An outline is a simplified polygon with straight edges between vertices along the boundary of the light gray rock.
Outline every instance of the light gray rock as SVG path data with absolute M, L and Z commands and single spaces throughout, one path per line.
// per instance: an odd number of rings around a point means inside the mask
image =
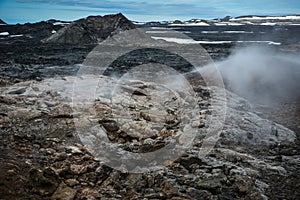
M 270 145 L 282 142 L 291 142 L 295 141 L 296 137 L 295 133 L 287 128 L 281 125 L 260 117 L 255 112 L 251 107 L 250 103 L 244 99 L 230 92 L 227 92 L 227 105 L 226 118 L 223 130 L 221 136 L 221 140 L 228 143 L 256 145 Z

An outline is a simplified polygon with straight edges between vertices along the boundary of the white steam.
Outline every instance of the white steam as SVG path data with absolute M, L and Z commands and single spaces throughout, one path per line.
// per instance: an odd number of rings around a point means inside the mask
M 300 100 L 300 56 L 295 54 L 278 52 L 269 48 L 257 47 L 252 46 L 252 47 L 241 48 L 236 50 L 233 54 L 226 59 L 222 61 L 215 63 L 220 71 L 224 80 L 226 87 L 230 90 L 256 103 L 262 103 L 271 104 L 289 100 Z M 210 67 L 206 67 L 201 70 L 206 71 Z

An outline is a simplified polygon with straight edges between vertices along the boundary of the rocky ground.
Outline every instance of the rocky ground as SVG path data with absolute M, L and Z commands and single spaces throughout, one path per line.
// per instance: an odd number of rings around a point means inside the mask
M 191 126 L 195 126 L 200 131 L 195 138 L 191 147 L 183 154 L 174 160 L 169 160 L 163 168 L 142 173 L 135 173 L 121 172 L 110 167 L 90 149 L 83 145 L 76 133 L 83 125 L 75 121 L 87 121 L 79 116 L 80 110 L 72 109 L 70 103 L 71 88 L 74 78 L 66 77 L 62 79 L 49 79 L 42 81 L 29 81 L 6 87 L 1 87 L 1 196 L 4 199 L 113 199 L 266 199 L 297 198 L 297 191 L 291 192 L 298 182 L 299 157 L 295 133 L 280 125 L 259 117 L 247 101 L 227 91 L 228 108 L 225 126 L 216 145 L 205 158 L 198 155 L 205 140 L 205 135 L 210 125 L 209 116 L 213 114 L 214 106 L 206 103 L 209 95 L 211 99 L 219 99 L 216 89 L 199 87 L 197 95 L 193 98 L 201 105 L 198 121 L 191 122 Z M 115 143 L 125 150 L 132 152 L 148 152 L 162 148 L 168 143 L 179 137 L 179 141 L 185 138 L 180 137 L 181 127 L 175 120 L 182 120 L 175 113 L 167 114 L 162 110 L 154 112 L 151 108 L 133 107 L 144 101 L 145 93 L 151 92 L 156 84 L 143 82 L 136 84 L 121 84 L 126 88 L 118 93 L 123 97 L 118 99 L 125 99 L 129 96 L 128 87 L 135 91 L 133 98 L 137 100 L 134 104 L 119 104 L 115 102 L 114 106 L 124 106 L 115 115 L 126 116 L 126 108 L 132 108 L 133 113 L 139 112 L 138 117 L 131 124 L 114 121 L 118 117 L 112 118 L 111 113 L 115 108 L 110 108 L 109 100 L 100 95 L 94 105 L 95 115 L 89 112 L 85 116 L 91 121 L 96 120 L 96 125 L 104 128 L 111 143 Z M 137 133 L 125 131 L 127 126 L 141 126 L 141 131 Z M 101 77 L 102 85 L 106 82 L 113 83 L 113 79 Z M 188 101 L 184 97 L 172 91 L 181 101 Z M 161 128 L 150 128 L 157 124 L 164 124 Z M 86 129 L 88 135 L 93 133 Z M 161 102 L 158 98 L 155 102 Z M 281 190 L 277 191 L 280 186 Z
M 125 80 L 121 84 L 111 77 L 105 76 L 96 77 L 91 75 L 83 76 L 76 80 L 86 86 L 86 81 L 97 80 L 96 97 L 91 101 L 82 94 L 74 100 L 73 86 L 76 73 L 84 59 L 95 45 L 46 44 L 26 36 L 0 39 L 0 134 L 0 199 L 161 199 L 297 199 L 300 195 L 299 171 L 300 167 L 299 130 L 299 102 L 289 102 L 274 106 L 252 105 L 246 100 L 228 91 L 224 91 L 216 87 L 208 87 L 199 83 L 199 79 L 192 79 L 193 91 L 166 87 L 156 82 L 147 81 Z M 125 157 L 131 153 L 152 153 L 169 147 L 173 147 L 168 156 L 161 154 L 146 159 L 147 163 L 158 167 L 150 168 L 142 173 L 130 173 L 140 171 L 138 157 Z M 222 44 L 204 47 L 214 58 L 226 56 L 230 51 L 231 45 Z M 97 143 L 100 150 L 109 150 L 110 147 L 121 149 L 119 157 L 115 160 L 97 151 Z M 56 25 L 43 24 L 47 37 Z M 211 142 L 216 143 L 205 156 L 201 156 L 206 146 Z M 173 159 L 169 159 L 176 148 L 180 149 L 183 144 L 183 150 Z M 115 96 L 110 95 L 114 85 L 118 85 Z M 220 129 L 217 119 L 225 126 Z M 221 130 L 211 135 L 210 130 Z M 195 113 L 193 107 L 183 105 L 193 105 L 197 108 Z M 100 149 L 105 143 L 109 147 Z M 286 46 L 281 48 L 288 50 L 292 49 Z M 190 141 L 190 133 L 195 133 Z M 88 139 L 93 137 L 101 141 Z

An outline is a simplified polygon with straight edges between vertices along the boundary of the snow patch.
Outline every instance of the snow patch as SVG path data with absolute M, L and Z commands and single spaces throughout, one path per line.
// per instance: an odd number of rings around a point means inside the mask
M 271 45 L 281 45 L 281 43 L 272 41 L 198 41 L 191 39 L 180 38 L 162 37 L 156 37 L 152 36 L 151 38 L 158 40 L 164 40 L 168 42 L 172 42 L 180 44 L 223 44 L 238 43 L 265 43 Z
M 146 31 L 146 33 L 158 33 L 156 34 L 163 33 L 169 33 L 171 31 Z
M 180 44 L 219 44 L 232 43 L 232 41 L 196 41 L 192 39 L 177 38 L 161 37 L 152 37 L 153 39 L 160 40 L 164 40 L 168 42 L 172 42 Z
M 216 23 L 213 25 L 220 26 L 227 26 L 227 24 L 225 23 L 219 22 L 221 23 Z
M 277 23 L 265 22 L 267 23 L 262 23 L 259 25 L 270 26 L 275 26 L 276 24 Z
M 63 22 L 56 22 L 52 24 L 55 25 L 60 25 L 64 26 L 69 24 L 71 23 Z
M 180 44 L 197 44 L 198 41 L 196 41 L 192 39 L 175 38 L 163 37 L 152 37 L 154 36 L 150 37 L 156 40 L 164 40 L 168 42 L 172 42 Z
M 267 20 L 265 19 L 270 20 L 300 20 L 300 16 L 292 15 L 288 15 L 290 16 L 264 16 L 266 17 L 262 16 L 257 16 L 245 17 L 234 19 L 230 19 L 230 21 L 235 21 L 252 20 Z
M 25 35 L 22 34 L 18 34 L 20 35 L 10 35 L 9 37 L 13 38 L 16 37 L 21 37 Z
M 177 24 L 171 24 L 171 26 L 209 26 L 211 25 L 204 22 L 198 22 L 196 23 L 191 23 Z
M 272 41 L 235 41 L 238 43 L 266 43 L 270 45 L 281 45 L 281 43 Z
M 230 34 L 235 33 L 233 34 L 238 33 L 255 33 L 251 31 L 252 32 L 240 31 L 224 31 L 221 33 L 229 33 Z
M 216 34 L 220 32 L 218 31 L 201 31 L 201 33 L 206 34 Z
M 233 22 L 217 22 L 219 23 L 215 23 L 214 25 L 219 26 L 238 26 L 245 25 L 245 24 Z
M 197 41 L 198 44 L 228 44 L 232 43 L 232 41 Z
M 9 32 L 2 32 L 1 31 L 0 36 L 8 36 L 9 34 Z
M 138 25 L 144 25 L 146 23 L 144 22 L 136 22 L 132 21 L 133 24 Z

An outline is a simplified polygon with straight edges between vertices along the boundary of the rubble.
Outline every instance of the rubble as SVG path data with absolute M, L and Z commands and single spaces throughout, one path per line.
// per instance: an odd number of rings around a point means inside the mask
M 282 144 L 293 145 L 296 138 L 295 133 L 280 125 L 260 117 L 256 114 L 247 101 L 227 91 L 228 110 L 224 128 L 214 149 L 204 157 L 198 156 L 204 137 L 196 137 L 191 148 L 176 160 L 169 160 L 164 168 L 147 172 L 142 174 L 132 174 L 118 171 L 109 167 L 101 159 L 94 157 L 93 149 L 88 149 L 77 137 L 75 130 L 86 123 L 75 126 L 76 120 L 80 119 L 79 110 L 70 106 L 72 102 L 70 98 L 72 91 L 65 88 L 72 88 L 73 78 L 67 76 L 66 79 L 51 79 L 40 81 L 29 81 L 26 93 L 10 94 L 11 88 L 18 89 L 16 85 L 1 88 L 2 99 L 13 99 L 13 103 L 1 102 L 0 107 L 8 113 L 1 116 L 2 123 L 1 132 L 1 147 L 6 150 L 1 153 L 1 162 L 12 163 L 0 167 L 8 170 L 0 176 L 8 177 L 12 174 L 20 176 L 26 184 L 11 186 L 12 181 L 4 184 L 12 188 L 8 191 L 3 191 L 1 196 L 13 197 L 12 191 L 19 190 L 23 197 L 34 199 L 120 199 L 124 198 L 137 199 L 195 199 L 199 198 L 208 199 L 266 199 L 272 186 L 265 180 L 265 174 L 276 174 L 281 177 L 287 177 L 290 172 L 286 165 L 271 157 L 267 156 L 268 152 L 274 151 L 276 145 Z M 110 100 L 100 95 L 94 102 L 95 112 L 90 112 L 90 120 L 97 122 L 99 127 L 103 127 L 111 144 L 119 144 L 127 151 L 144 153 L 155 151 L 162 148 L 170 141 L 181 133 L 181 123 L 184 118 L 178 113 L 165 110 L 149 111 L 142 103 L 147 96 L 139 94 L 148 93 L 156 87 L 147 88 L 148 83 L 144 82 L 140 93 L 134 93 L 138 98 L 131 97 L 135 100 L 124 103 L 115 101 L 114 107 L 110 104 Z M 209 126 L 209 118 L 215 108 L 206 104 L 201 107 L 198 113 L 205 126 L 197 123 L 196 127 L 202 135 Z M 293 160 L 299 166 L 298 154 L 292 156 L 287 155 L 282 159 L 289 163 Z M 142 127 L 140 132 L 121 132 L 137 125 Z M 256 154 L 252 146 L 256 149 L 270 149 L 262 154 Z M 128 92 L 122 91 L 117 95 L 125 95 L 120 99 L 128 99 Z M 206 88 L 212 96 L 219 88 Z M 170 111 L 176 109 L 174 102 L 168 101 Z M 276 126 L 279 135 L 274 135 L 270 126 Z M 101 77 L 101 81 L 114 82 L 110 77 Z M 41 106 L 40 102 L 52 102 L 50 106 Z M 19 170 L 21 164 L 25 170 Z M 126 119 L 127 115 L 135 117 Z M 160 104 L 165 101 L 155 101 Z M 192 97 L 199 98 L 203 101 L 203 97 Z M 129 103 L 136 102 L 135 106 Z M 144 109 L 142 115 L 140 109 Z M 180 98 L 176 100 L 183 102 Z M 114 109 L 120 107 L 124 109 Z

